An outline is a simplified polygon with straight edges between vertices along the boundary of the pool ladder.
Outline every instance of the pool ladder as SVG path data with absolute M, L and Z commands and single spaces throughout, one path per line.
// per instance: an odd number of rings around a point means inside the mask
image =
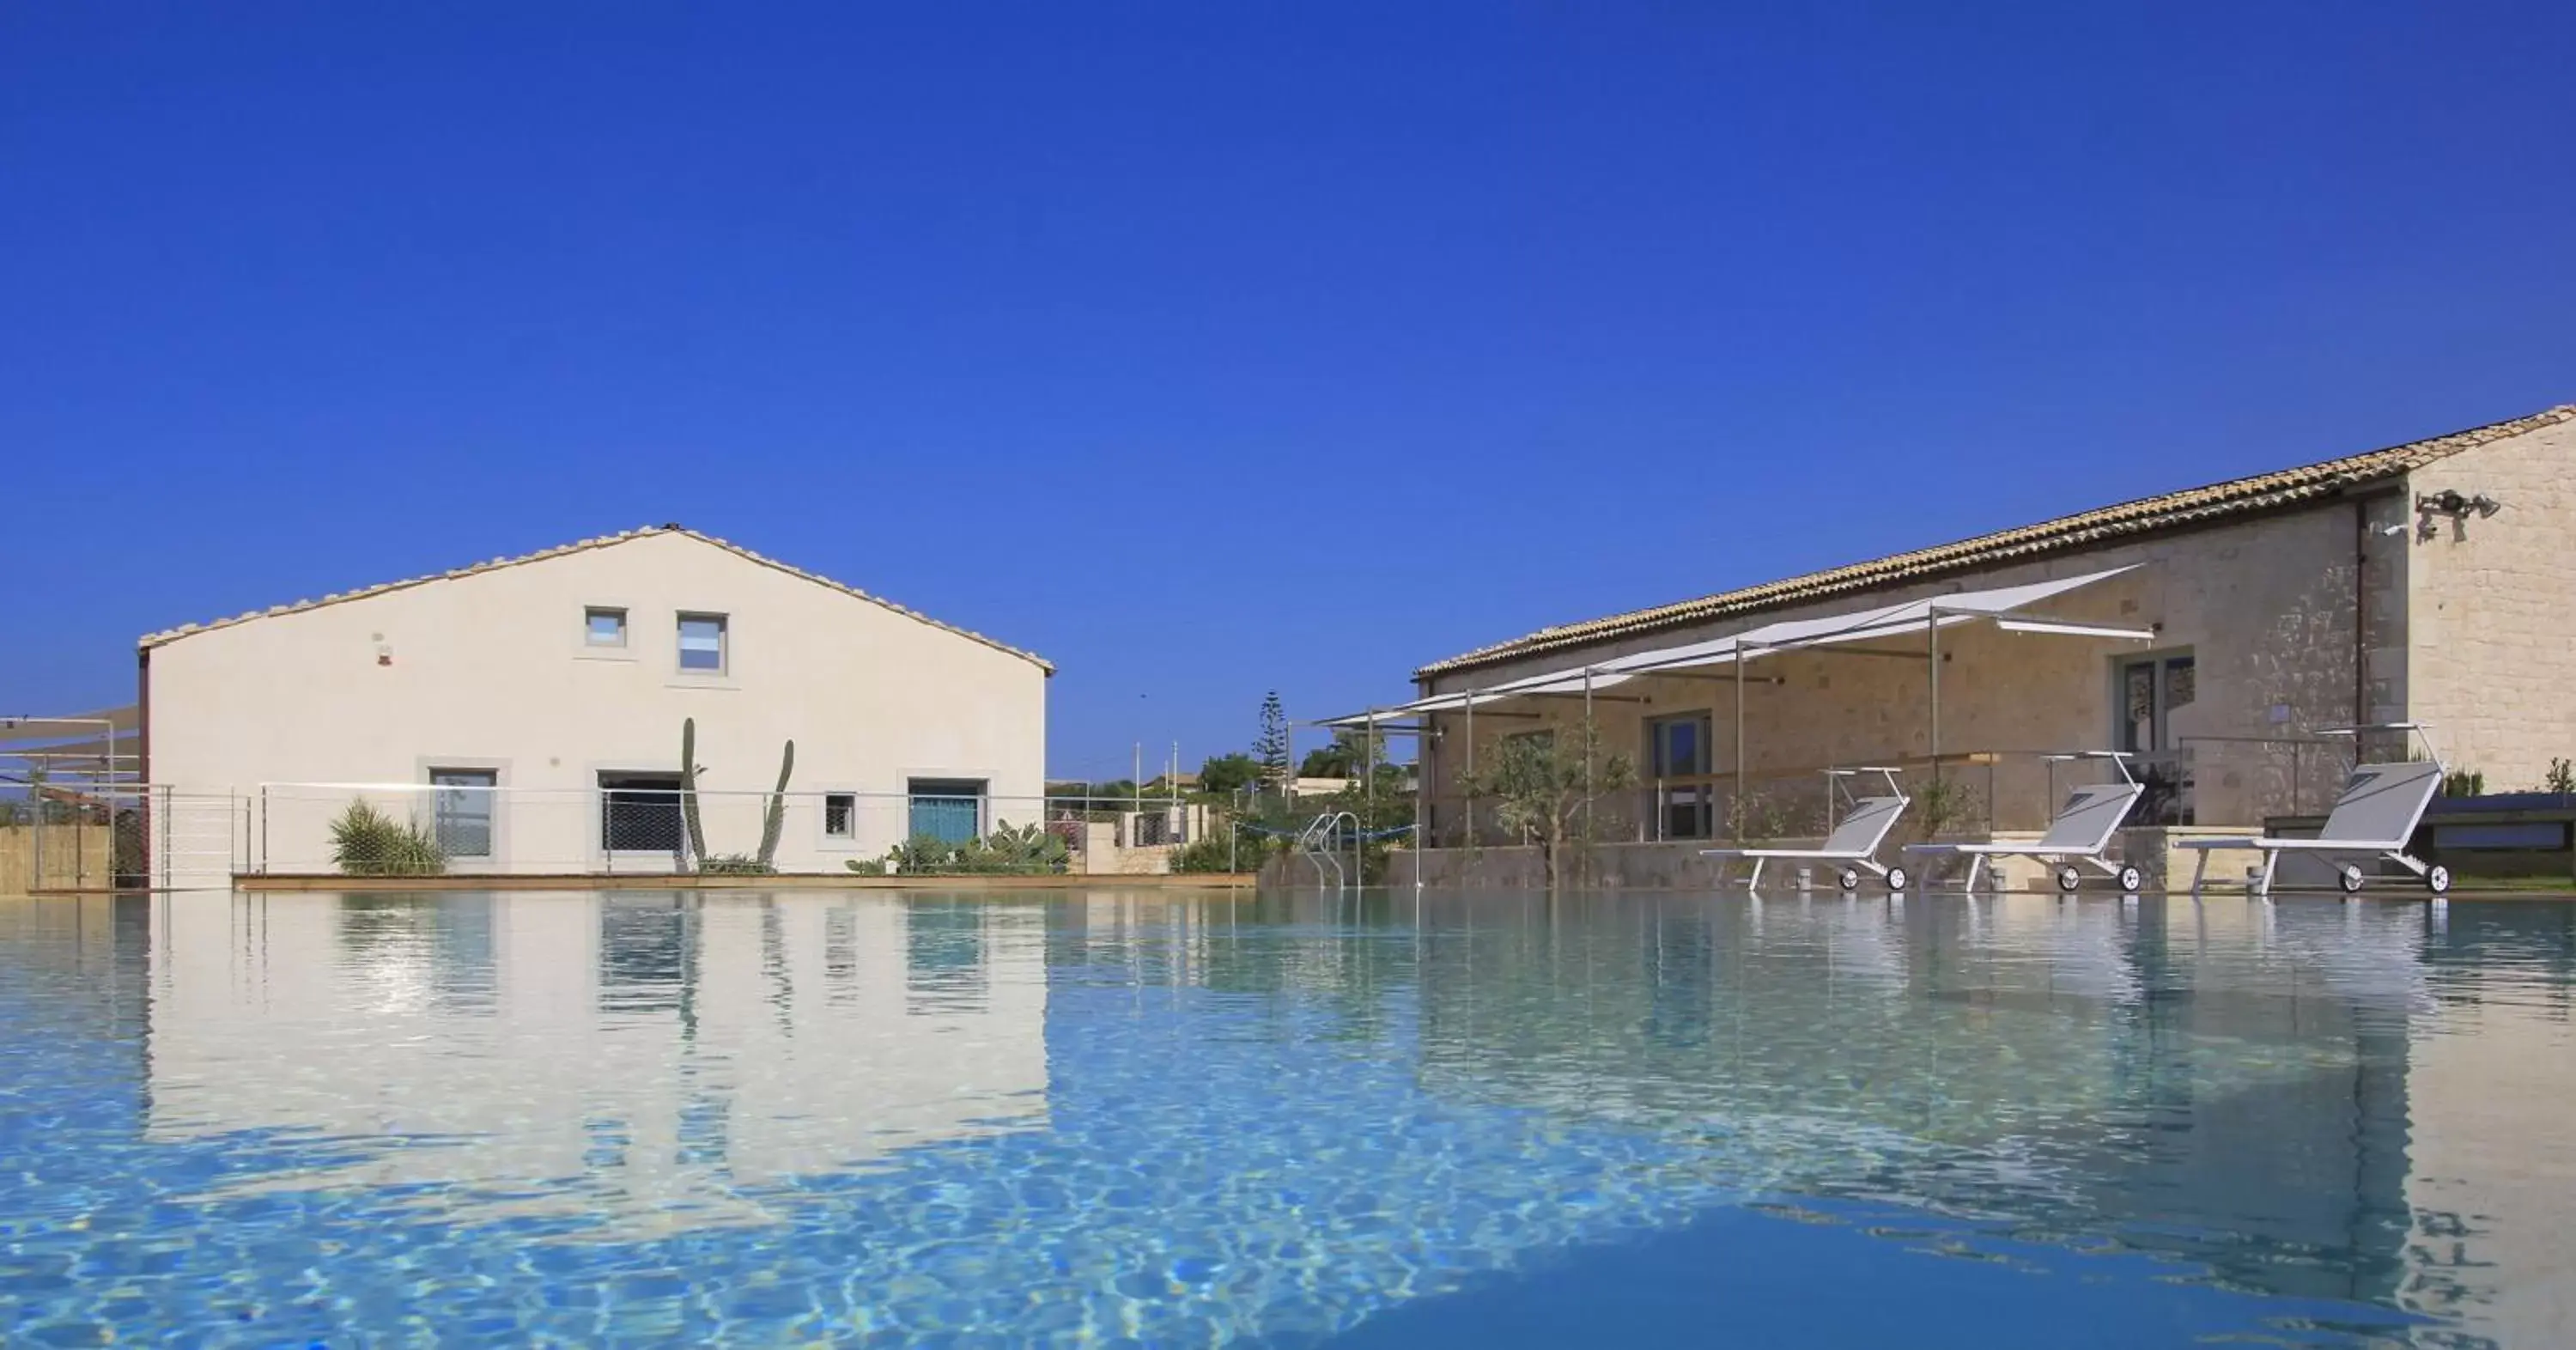
M 1348 811 L 1322 813 L 1302 831 L 1297 840 L 1298 850 L 1312 862 L 1318 872 L 1319 888 L 1327 885 L 1336 892 L 1350 886 L 1351 871 L 1344 867 L 1335 842 L 1343 821 L 1348 821 L 1352 841 L 1355 865 L 1360 841 L 1360 824 L 1355 814 Z

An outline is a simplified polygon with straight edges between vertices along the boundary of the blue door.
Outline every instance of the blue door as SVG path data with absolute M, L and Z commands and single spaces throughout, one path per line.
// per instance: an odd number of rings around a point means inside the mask
M 908 833 L 915 837 L 927 836 L 951 844 L 962 844 L 979 836 L 985 785 L 982 781 L 916 779 L 910 781 Z

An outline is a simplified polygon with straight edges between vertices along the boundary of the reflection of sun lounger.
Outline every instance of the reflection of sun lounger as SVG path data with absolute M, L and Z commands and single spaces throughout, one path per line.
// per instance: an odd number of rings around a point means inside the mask
M 2062 892 L 2076 891 L 2083 875 L 2075 863 L 2084 862 L 2117 880 L 2124 891 L 2136 892 L 2144 878 L 2134 865 L 2113 865 L 2101 857 L 2111 838 L 2145 790 L 2128 772 L 2123 751 L 2094 751 L 2045 756 L 2053 762 L 2087 759 L 2108 759 L 2118 768 L 2122 782 L 2077 788 L 2059 809 L 2040 840 L 2029 844 L 1964 843 L 1921 843 L 1905 846 L 1910 853 L 1969 857 L 1970 865 L 1963 889 L 1974 891 L 1983 862 L 1990 857 L 2028 856 L 2059 864 L 2056 879 Z
M 2263 896 L 2270 892 L 2280 853 L 2297 852 L 2333 857 L 2376 856 L 2395 862 L 2420 878 L 2436 896 L 2448 891 L 2451 879 L 2447 867 L 2426 864 L 2405 851 L 2432 798 L 2439 792 L 2447 770 L 2437 756 L 2423 760 L 2356 765 L 2317 838 L 2257 836 L 2187 839 L 2178 841 L 2183 847 L 2203 850 L 2192 883 L 2195 893 L 2200 889 L 2210 849 L 2251 849 L 2263 851 L 2265 861 L 2255 892 Z M 2361 890 L 2365 877 L 2357 863 L 2344 862 L 2337 880 L 2347 895 Z M 2402 730 L 2422 733 L 2423 723 L 2396 723 L 2328 731 L 2326 735 L 2354 735 L 2369 731 Z
M 1884 879 L 1891 890 L 1903 890 L 1909 878 L 1904 868 L 1878 864 L 1875 855 L 1910 800 L 1897 785 L 1893 768 L 1870 767 L 1827 770 L 1831 792 L 1841 779 L 1869 772 L 1884 776 L 1890 795 L 1855 799 L 1819 849 L 1706 849 L 1701 855 L 1718 859 L 1745 858 L 1755 863 L 1747 887 L 1757 887 L 1764 864 L 1773 859 L 1840 862 L 1838 880 L 1843 890 L 1857 890 L 1863 869 Z

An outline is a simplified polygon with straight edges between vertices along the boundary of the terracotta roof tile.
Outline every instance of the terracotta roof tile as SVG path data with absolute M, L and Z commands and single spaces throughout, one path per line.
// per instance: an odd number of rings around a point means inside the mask
M 1584 645 L 1750 614 L 1850 592 L 2068 550 L 2128 536 L 2280 509 L 2400 475 L 2476 446 L 2576 420 L 2576 405 L 2561 405 L 2533 415 L 2366 453 L 2133 501 L 1955 542 L 1662 606 L 1546 628 L 1520 638 L 1483 647 L 1420 667 L 1417 679 Z
M 138 640 L 138 648 L 151 649 L 187 636 L 269 617 L 300 612 L 441 581 L 458 579 L 663 534 L 684 536 L 810 582 L 877 605 L 929 625 L 1029 661 L 1052 675 L 1054 666 L 1041 657 L 977 633 L 935 620 L 914 610 L 834 580 L 770 558 L 734 543 L 676 525 L 661 525 L 581 540 L 513 557 L 503 557 L 439 573 L 381 584 L 148 634 Z

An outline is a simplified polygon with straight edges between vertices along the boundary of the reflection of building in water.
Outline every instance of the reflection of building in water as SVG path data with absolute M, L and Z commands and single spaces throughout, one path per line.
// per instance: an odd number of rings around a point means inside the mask
M 1903 1198 L 2039 1233 L 2111 1233 L 2194 1258 L 2278 1292 L 2387 1300 L 2396 1294 L 2406 1227 L 2407 1021 L 2422 1010 L 2418 912 L 2368 909 L 2357 945 L 2341 905 L 2315 910 L 2337 933 L 2308 934 L 2308 916 L 2284 913 L 2267 937 L 2250 908 L 2009 897 L 1975 904 L 1944 896 L 1875 903 L 1768 901 L 1756 925 L 1746 903 L 1690 901 L 1603 906 L 1580 921 L 1434 932 L 1423 978 L 1423 1078 L 1436 1091 L 1672 1130 L 1770 1133 L 1785 1141 L 1753 1183 L 1793 1193 L 1874 1201 Z M 2319 964 L 2329 936 L 2345 944 L 2333 965 Z
M 139 1042 L 146 1008 L 145 975 L 149 937 L 149 901 L 138 895 L 85 895 L 76 897 L 10 898 L 0 902 L 0 1017 L 15 1045 L 44 1044 L 49 1067 L 80 1063 L 77 1082 L 113 1082 L 137 1073 L 130 1047 Z
M 152 978 L 149 1133 L 166 1139 L 248 1130 L 291 1130 L 359 1145 L 336 1184 L 451 1183 L 463 1189 L 552 1193 L 566 1212 L 606 1211 L 627 1227 L 655 1210 L 680 1225 L 757 1217 L 746 1192 L 797 1175 L 847 1168 L 909 1146 L 1044 1123 L 1044 909 L 940 900 L 459 893 L 417 897 L 276 895 L 159 907 Z
M 2441 1034 L 2417 1037 L 2410 1060 L 2411 1170 L 2406 1189 L 2413 1211 L 2407 1298 L 2412 1306 L 2436 1315 L 2467 1315 L 2507 1345 L 2576 1345 L 2576 1251 L 2565 1239 L 2576 1206 L 2576 1136 L 2568 1128 L 2570 1105 L 2576 1103 L 2576 1028 L 2571 1028 L 2570 975 L 2576 968 L 2569 913 L 2563 906 L 2521 903 L 2462 910 L 2430 948 L 2442 1012 Z

